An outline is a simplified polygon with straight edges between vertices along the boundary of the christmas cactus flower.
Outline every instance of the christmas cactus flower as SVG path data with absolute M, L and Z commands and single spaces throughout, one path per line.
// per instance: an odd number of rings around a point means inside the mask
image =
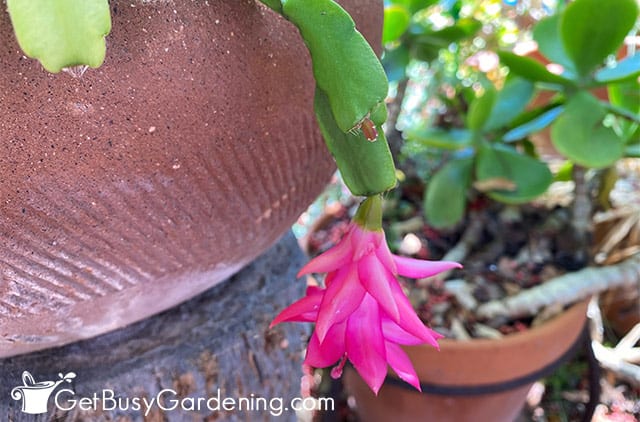
M 361 205 L 347 233 L 336 246 L 312 260 L 298 274 L 326 273 L 325 288 L 309 287 L 306 296 L 283 310 L 272 322 L 272 326 L 287 321 L 312 322 L 316 324 L 307 349 L 305 364 L 319 368 L 338 364 L 332 371 L 332 376 L 339 377 L 347 358 L 373 391 L 377 394 L 387 374 L 387 365 L 391 366 L 400 378 L 420 390 L 420 383 L 412 364 L 400 345 L 414 345 L 426 343 L 438 348 L 437 340 L 441 335 L 426 327 L 416 314 L 397 280 L 398 275 L 413 278 L 422 278 L 432 276 L 449 269 L 461 267 L 457 262 L 439 262 L 419 260 L 393 255 L 388 248 L 381 225 L 382 211 L 380 195 L 367 198 Z

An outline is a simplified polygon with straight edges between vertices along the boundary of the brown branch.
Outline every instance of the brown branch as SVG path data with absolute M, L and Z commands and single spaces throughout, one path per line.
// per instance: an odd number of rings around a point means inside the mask
M 512 318 L 531 316 L 535 315 L 539 310 L 547 306 L 558 303 L 567 305 L 609 289 L 625 285 L 640 285 L 640 255 L 618 264 L 599 268 L 591 267 L 557 277 L 530 289 L 522 291 L 516 295 L 500 300 L 491 301 L 480 306 L 477 310 L 478 317 L 490 319 L 499 316 L 506 316 Z

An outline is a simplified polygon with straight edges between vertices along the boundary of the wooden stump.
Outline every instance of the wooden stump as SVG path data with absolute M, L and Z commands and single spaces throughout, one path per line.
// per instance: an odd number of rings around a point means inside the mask
M 276 314 L 288 304 L 302 296 L 305 286 L 303 281 L 294 282 L 296 274 L 306 259 L 290 233 L 267 252 L 236 275 L 184 304 L 143 321 L 92 339 L 57 348 L 0 360 L 0 414 L 3 421 L 191 421 L 228 420 L 295 420 L 295 412 L 283 410 L 294 397 L 300 396 L 301 366 L 304 344 L 309 328 L 299 324 L 285 324 L 269 329 L 268 325 Z M 36 416 L 22 413 L 20 400 L 11 399 L 12 389 L 23 385 L 22 374 L 27 370 L 36 382 L 61 380 L 58 374 L 76 373 L 76 377 L 69 384 L 62 382 L 49 397 L 47 413 Z M 205 400 L 212 398 L 253 399 L 254 406 L 265 405 L 257 399 L 264 398 L 276 408 L 281 400 L 283 407 L 281 416 L 277 417 L 278 409 L 268 408 L 258 411 L 230 410 L 210 410 L 216 401 L 207 406 Z M 92 410 L 81 410 L 78 403 L 73 410 L 62 411 L 55 406 L 55 394 L 63 389 L 74 390 L 59 394 L 60 403 L 72 407 L 71 399 L 101 397 L 105 389 L 112 390 L 121 403 L 129 398 L 127 409 L 111 409 L 115 402 L 108 399 L 87 406 Z M 132 409 L 133 397 L 152 399 L 165 389 L 170 389 L 161 395 L 166 409 L 182 398 L 203 398 L 200 410 L 187 410 L 195 400 L 187 400 L 175 410 L 164 410 L 154 404 L 145 417 L 143 403 L 141 411 Z

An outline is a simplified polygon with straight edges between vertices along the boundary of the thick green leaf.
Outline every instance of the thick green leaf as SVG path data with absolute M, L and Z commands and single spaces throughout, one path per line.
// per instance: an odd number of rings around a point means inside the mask
M 543 82 L 566 85 L 571 84 L 571 81 L 553 73 L 549 72 L 543 64 L 532 58 L 524 56 L 520 56 L 511 52 L 501 51 L 498 54 L 502 63 L 507 66 L 512 73 L 532 81 Z
M 636 78 L 621 82 L 608 84 L 608 94 L 611 105 L 618 109 L 627 110 L 630 116 L 636 116 L 635 120 L 625 117 L 618 119 L 619 130 L 621 138 L 627 143 L 640 142 L 640 124 L 638 121 L 640 118 L 640 81 Z
M 467 117 L 467 127 L 473 131 L 479 132 L 483 130 L 492 112 L 496 100 L 497 94 L 496 90 L 490 86 L 486 88 L 486 89 L 483 95 L 474 99 L 469 106 L 469 111 Z
M 406 45 L 403 44 L 393 49 L 386 49 L 382 58 L 382 64 L 388 79 L 390 82 L 402 80 L 406 77 L 406 68 L 408 65 L 410 60 L 409 51 Z
M 499 91 L 487 122 L 484 126 L 484 130 L 494 130 L 505 126 L 514 120 L 523 111 L 533 95 L 534 91 L 534 86 L 532 82 L 522 78 L 514 77 L 507 80 L 503 88 Z
M 333 116 L 327 95 L 317 88 L 314 103 L 316 114 L 320 128 L 328 148 L 335 159 L 345 183 L 354 195 L 368 196 L 384 192 L 394 187 L 396 183 L 396 176 L 394 163 L 382 128 L 378 125 L 378 139 L 373 142 L 368 141 L 361 131 L 343 133 L 338 126 Z
M 450 149 L 454 150 L 468 147 L 472 145 L 473 134 L 470 130 L 458 129 L 445 130 L 430 128 L 421 128 L 410 130 L 406 133 L 407 138 L 418 142 L 423 145 L 437 148 Z
M 615 106 L 621 107 L 636 115 L 640 115 L 640 81 L 635 79 L 631 80 L 609 84 L 607 88 L 608 90 L 609 101 Z
M 382 37 L 382 42 L 385 44 L 389 42 L 394 41 L 401 37 L 407 29 L 409 25 L 411 17 L 410 13 L 404 6 L 396 5 L 392 5 L 384 8 L 384 21 Z
M 444 165 L 431 179 L 428 184 L 424 199 L 424 204 L 425 216 L 428 222 L 433 226 L 439 228 L 451 227 L 457 223 L 463 218 L 467 201 L 466 194 L 470 186 L 473 164 L 473 158 L 459 159 L 453 160 Z
M 563 182 L 568 182 L 573 180 L 573 168 L 574 164 L 570 161 L 566 160 L 568 161 L 563 162 L 561 166 L 557 170 L 554 176 L 554 181 Z
M 626 147 L 625 151 L 625 155 L 626 157 L 635 158 L 640 158 L 640 144 L 634 144 Z
M 438 57 L 438 54 L 441 49 L 445 49 L 451 44 L 473 36 L 482 26 L 480 22 L 475 19 L 464 18 L 457 21 L 455 24 L 436 30 L 429 26 L 415 25 L 411 27 L 411 38 L 409 42 L 412 48 L 412 54 L 416 59 L 424 61 L 431 61 Z
M 431 26 L 425 25 L 418 25 L 412 26 L 411 31 L 412 35 L 418 36 L 418 40 L 423 40 L 428 41 L 441 47 L 445 47 L 452 43 L 472 36 L 482 28 L 482 22 L 469 18 L 462 18 L 451 25 L 435 30 Z
M 382 65 L 366 40 L 355 28 L 355 23 L 346 11 L 332 0 L 282 0 L 284 16 L 297 26 L 311 54 L 314 75 L 318 86 L 327 95 L 335 121 L 343 132 L 347 132 L 358 125 L 387 96 L 388 84 Z
M 502 138 L 504 142 L 513 142 L 524 138 L 533 133 L 540 131 L 552 123 L 561 114 L 564 109 L 564 106 L 557 106 L 537 116 L 531 120 L 516 127 L 507 132 Z
M 7 5 L 19 45 L 27 56 L 38 59 L 46 70 L 56 73 L 66 67 L 85 65 L 96 68 L 103 63 L 105 56 L 105 37 L 111 29 L 111 24 L 108 0 L 8 0 Z
M 596 98 L 585 92 L 580 92 L 566 104 L 565 110 L 552 126 L 551 135 L 553 144 L 560 153 L 575 163 L 586 167 L 599 168 L 610 166 L 624 154 L 624 143 L 611 128 L 602 126 L 602 121 L 606 113 L 603 107 Z
M 626 58 L 617 63 L 615 67 L 609 68 L 604 68 L 595 73 L 595 80 L 600 83 L 613 83 L 635 78 L 640 74 L 640 54 L 636 54 Z
M 405 8 L 409 9 L 412 14 L 419 10 L 423 9 L 438 3 L 439 0 L 391 0 L 390 3 L 392 4 L 404 6 Z
M 494 190 L 487 192 L 488 196 L 499 201 L 512 204 L 528 202 L 534 199 L 546 191 L 553 179 L 552 175 L 546 164 L 534 158 L 519 153 L 513 149 L 501 144 L 483 145 L 478 154 L 476 168 L 476 177 L 478 181 L 495 180 L 506 180 L 514 183 L 516 189 L 510 190 Z
M 533 29 L 533 39 L 537 42 L 539 51 L 548 59 L 552 62 L 562 65 L 565 72 L 562 74 L 567 78 L 572 80 L 575 76 L 576 72 L 573 64 L 566 52 L 560 37 L 559 25 L 560 21 L 560 15 L 553 15 L 540 20 Z
M 638 13 L 637 0 L 576 0 L 567 6 L 560 18 L 560 33 L 563 45 L 568 57 L 570 57 L 580 75 L 587 75 L 596 67 L 601 64 L 608 55 L 614 53 L 621 46 L 625 37 L 633 27 L 636 21 Z

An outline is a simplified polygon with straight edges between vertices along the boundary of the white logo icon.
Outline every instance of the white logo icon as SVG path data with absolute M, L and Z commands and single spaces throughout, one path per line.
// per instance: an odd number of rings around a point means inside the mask
M 15 400 L 22 400 L 22 412 L 29 414 L 41 414 L 47 412 L 47 404 L 50 396 L 55 389 L 64 381 L 71 383 L 72 379 L 76 377 L 76 373 L 70 372 L 64 375 L 60 372 L 58 375 L 60 379 L 57 381 L 49 381 L 35 382 L 34 377 L 27 371 L 23 371 L 22 378 L 23 385 L 14 388 L 11 392 L 11 397 Z

